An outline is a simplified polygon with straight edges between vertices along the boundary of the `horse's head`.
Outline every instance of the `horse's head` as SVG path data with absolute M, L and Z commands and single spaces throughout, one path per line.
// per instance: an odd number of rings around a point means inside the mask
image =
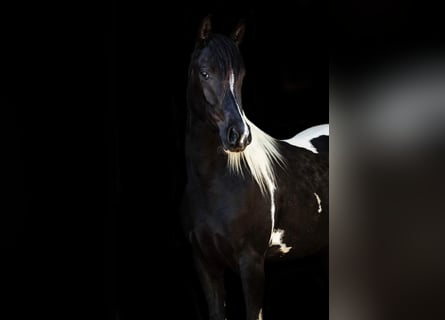
M 232 33 L 230 37 L 211 33 L 211 22 L 209 16 L 203 20 L 199 30 L 198 37 L 189 68 L 188 103 L 194 115 L 209 123 L 217 129 L 223 149 L 227 152 L 239 152 L 244 150 L 251 141 L 251 133 L 242 109 L 241 96 L 242 83 L 245 72 L 243 60 L 238 47 L 244 33 L 244 24 L 239 24 Z

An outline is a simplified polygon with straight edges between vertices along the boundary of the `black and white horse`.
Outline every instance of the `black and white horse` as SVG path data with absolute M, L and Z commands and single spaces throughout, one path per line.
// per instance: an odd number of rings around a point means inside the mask
M 247 118 L 242 108 L 241 91 L 245 70 L 244 63 L 238 47 L 244 33 L 244 25 L 238 25 L 230 36 L 211 33 L 211 20 L 207 16 L 202 22 L 189 67 L 187 93 L 188 110 L 186 132 L 187 183 L 183 203 L 183 224 L 186 235 L 192 245 L 194 258 L 208 306 L 209 316 L 211 320 L 225 320 L 225 306 L 224 271 L 229 268 L 239 274 L 244 294 L 247 320 L 261 320 L 264 289 L 264 261 L 290 259 L 314 254 L 328 246 L 328 124 L 311 128 L 286 141 L 277 140 L 264 132 Z

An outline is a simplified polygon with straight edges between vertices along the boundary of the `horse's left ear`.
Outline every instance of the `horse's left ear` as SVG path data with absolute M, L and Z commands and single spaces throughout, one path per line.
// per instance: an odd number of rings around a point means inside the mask
M 211 16 L 209 13 L 209 15 L 205 17 L 201 23 L 200 28 L 199 27 L 198 39 L 203 42 L 207 41 L 208 38 L 211 32 L 212 27 L 211 24 Z
M 236 44 L 239 45 L 241 42 L 243 38 L 245 31 L 245 24 L 243 20 L 241 20 L 231 34 L 231 37 Z

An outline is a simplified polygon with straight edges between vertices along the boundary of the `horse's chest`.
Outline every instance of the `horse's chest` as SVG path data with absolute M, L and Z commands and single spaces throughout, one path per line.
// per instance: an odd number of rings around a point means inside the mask
M 223 260 L 224 263 L 229 266 L 235 263 L 236 256 L 249 241 L 258 242 L 258 238 L 262 239 L 261 243 L 267 244 L 270 234 L 270 225 L 268 220 L 270 217 L 267 211 L 254 206 L 244 199 L 241 201 L 236 197 L 225 197 L 221 198 L 206 196 L 204 192 L 202 197 L 196 197 L 189 213 L 191 220 L 191 227 L 188 235 L 192 245 L 207 257 L 213 261 Z
M 204 223 L 200 223 L 195 225 L 189 233 L 189 239 L 193 247 L 208 261 L 232 267 L 235 266 L 234 246 L 230 238 L 224 230 L 221 225 L 217 225 Z

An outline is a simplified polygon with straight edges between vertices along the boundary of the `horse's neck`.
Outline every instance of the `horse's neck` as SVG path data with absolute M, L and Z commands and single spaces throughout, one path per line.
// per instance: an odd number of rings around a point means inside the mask
M 187 149 L 192 150 L 198 149 L 200 151 L 204 151 L 201 149 L 209 150 L 218 147 L 218 134 L 216 130 L 211 127 L 208 123 L 197 118 L 193 116 L 189 116 L 186 128 Z
M 186 132 L 186 154 L 188 165 L 188 170 L 208 171 L 209 172 L 226 166 L 226 156 L 220 145 L 218 132 L 207 123 L 193 118 L 192 116 L 188 121 Z

